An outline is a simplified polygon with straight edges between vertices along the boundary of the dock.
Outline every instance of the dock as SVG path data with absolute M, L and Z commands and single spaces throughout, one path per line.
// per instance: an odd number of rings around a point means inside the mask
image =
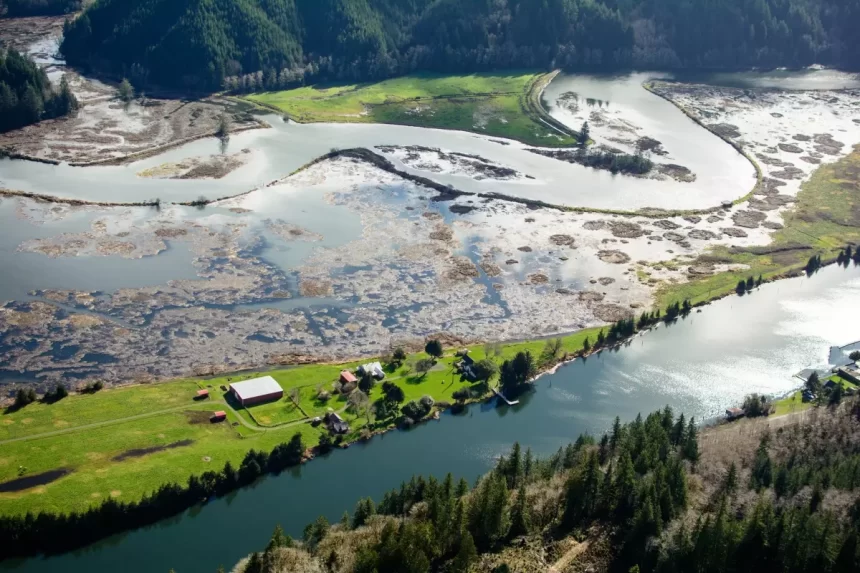
M 493 393 L 504 401 L 507 405 L 511 406 L 515 405 L 519 403 L 519 400 L 512 401 L 506 398 L 500 391 L 495 388 L 492 388 Z

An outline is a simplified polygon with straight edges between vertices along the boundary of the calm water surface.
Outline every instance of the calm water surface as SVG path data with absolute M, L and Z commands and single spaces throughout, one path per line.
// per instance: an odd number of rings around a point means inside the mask
M 793 375 L 806 366 L 827 363 L 830 345 L 843 345 L 860 338 L 860 327 L 846 318 L 860 301 L 860 267 L 843 269 L 832 266 L 812 277 L 788 280 L 764 286 L 750 296 L 724 298 L 668 328 L 661 327 L 635 339 L 625 347 L 567 365 L 554 374 L 540 378 L 533 392 L 514 408 L 474 405 L 463 416 L 448 415 L 407 432 L 396 431 L 330 455 L 278 476 L 266 478 L 249 487 L 151 527 L 114 537 L 77 552 L 46 559 L 31 559 L 1 564 L 0 570 L 33 573 L 60 571 L 118 571 L 138 573 L 175 569 L 178 573 L 215 570 L 221 563 L 229 569 L 241 557 L 264 546 L 274 526 L 279 523 L 293 536 L 300 536 L 303 526 L 321 513 L 333 521 L 365 495 L 377 498 L 414 474 L 444 476 L 447 472 L 473 480 L 516 440 L 541 454 L 551 453 L 584 431 L 598 433 L 608 428 L 617 414 L 625 421 L 668 404 L 696 419 L 712 418 L 750 392 L 785 393 L 801 384 Z

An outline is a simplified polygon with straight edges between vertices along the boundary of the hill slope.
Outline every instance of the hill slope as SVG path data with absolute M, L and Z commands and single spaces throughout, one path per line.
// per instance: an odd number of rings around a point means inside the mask
M 481 0 L 98 0 L 66 28 L 62 50 L 70 63 L 131 77 L 134 81 L 201 89 L 220 89 L 224 77 L 255 74 L 257 88 L 274 87 L 279 76 L 294 84 L 307 80 L 373 80 L 420 69 L 452 72 L 497 70 L 518 67 L 617 68 L 630 66 L 671 68 L 795 66 L 823 63 L 857 66 L 860 52 L 854 30 L 860 16 L 860 0 Z
M 370 499 L 360 500 L 352 516 L 331 527 L 323 517 L 305 527 L 303 542 L 292 541 L 278 527 L 264 552 L 254 554 L 235 569 L 247 573 L 285 573 L 289 571 L 373 572 L 378 571 L 503 573 L 574 572 L 652 572 L 656 573 L 784 571 L 818 573 L 844 573 L 860 571 L 860 497 L 860 404 L 855 399 L 838 407 L 821 408 L 790 416 L 745 420 L 698 433 L 694 424 L 666 409 L 622 426 L 619 422 L 599 442 L 586 434 L 547 460 L 535 460 L 518 446 L 469 492 L 467 483 L 418 477 L 387 493 L 376 506 Z

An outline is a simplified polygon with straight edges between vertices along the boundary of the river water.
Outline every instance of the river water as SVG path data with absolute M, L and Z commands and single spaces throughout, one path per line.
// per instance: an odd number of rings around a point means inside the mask
M 601 432 L 617 414 L 627 420 L 668 404 L 692 417 L 712 418 L 750 392 L 782 394 L 799 385 L 794 372 L 827 362 L 829 346 L 860 339 L 860 330 L 845 317 L 860 295 L 860 269 L 831 267 L 810 278 L 794 279 L 764 286 L 751 296 L 725 298 L 669 328 L 658 328 L 621 349 L 570 364 L 536 382 L 535 391 L 514 408 L 474 405 L 464 415 L 450 415 L 407 432 L 394 432 L 315 461 L 148 528 L 116 536 L 80 551 L 47 559 L 33 559 L 0 563 L 0 570 L 28 572 L 66 571 L 214 571 L 219 564 L 229 567 L 248 552 L 262 547 L 277 522 L 296 537 L 304 525 L 322 512 L 334 521 L 364 495 L 376 497 L 414 474 L 453 475 L 473 480 L 516 440 L 546 455 L 584 431 Z M 536 178 L 516 181 L 479 181 L 456 174 L 429 174 L 432 178 L 471 191 L 494 191 L 569 205 L 634 209 L 640 207 L 702 208 L 741 196 L 750 189 L 753 169 L 745 159 L 668 103 L 640 87 L 649 74 L 618 77 L 560 76 L 545 92 L 551 114 L 565 122 L 567 112 L 555 102 L 568 91 L 617 110 L 663 144 L 673 157 L 698 175 L 695 184 L 652 181 L 613 175 L 534 155 L 515 142 L 503 145 L 492 139 L 468 133 L 379 125 L 295 125 L 269 116 L 273 128 L 233 135 L 229 151 L 250 148 L 255 152 L 253 161 L 219 181 L 155 180 L 137 178 L 136 172 L 168 162 L 219 152 L 217 140 L 207 138 L 127 166 L 76 168 L 0 159 L 0 184 L 10 188 L 92 200 L 137 201 L 159 197 L 166 202 L 240 193 L 283 176 L 333 147 L 417 144 L 477 154 Z M 8 272 L 0 282 L 0 301 L 25 298 L 28 291 L 41 288 L 103 289 L 107 291 L 194 277 L 190 253 L 180 247 L 136 261 L 105 257 L 49 258 L 39 254 L 16 252 L 18 243 L 28 239 L 87 229 L 97 214 L 85 212 L 37 227 L 16 218 L 13 201 L 0 202 L 0 260 Z M 857 79 L 824 71 L 812 73 L 735 74 L 709 78 L 716 84 L 795 89 L 857 87 Z M 272 197 L 272 210 L 292 211 L 310 230 L 342 240 L 359 232 L 334 212 L 316 212 L 321 201 Z M 297 265 L 308 253 L 270 241 L 262 256 L 284 269 Z
M 645 90 L 641 83 L 654 75 L 634 74 L 620 77 L 559 76 L 547 89 L 544 98 L 552 114 L 563 122 L 567 119 L 555 103 L 558 96 L 569 91 L 613 105 L 663 143 L 677 161 L 696 173 L 695 183 L 634 178 L 571 164 L 531 153 L 520 143 L 463 132 L 390 125 L 347 124 L 294 124 L 274 115 L 264 117 L 272 129 L 248 131 L 231 136 L 229 152 L 249 148 L 255 152 L 253 161 L 218 181 L 152 180 L 137 177 L 138 172 L 169 162 L 218 153 L 220 143 L 214 138 L 202 139 L 128 165 L 83 168 L 18 161 L 0 161 L 0 184 L 11 189 L 98 201 L 135 202 L 158 198 L 168 202 L 220 197 L 240 193 L 283 177 L 333 148 L 372 147 L 382 145 L 419 145 L 478 155 L 534 178 L 508 181 L 478 181 L 463 175 L 425 172 L 397 162 L 398 167 L 471 192 L 496 192 L 558 204 L 595 208 L 636 209 L 646 207 L 673 209 L 696 209 L 712 207 L 725 200 L 734 200 L 748 192 L 755 172 L 749 162 L 714 135 L 693 123 L 678 108 Z
M 491 467 L 495 459 L 517 441 L 540 454 L 549 454 L 585 431 L 597 434 L 608 428 L 617 414 L 625 421 L 667 405 L 699 420 L 713 418 L 751 392 L 784 394 L 801 383 L 793 374 L 808 366 L 827 364 L 830 345 L 843 345 L 860 338 L 856 324 L 846 318 L 860 299 L 860 266 L 843 269 L 832 265 L 810 278 L 798 278 L 765 285 L 747 297 L 732 296 L 712 304 L 669 327 L 660 327 L 634 339 L 621 349 L 571 363 L 536 381 L 535 390 L 514 407 L 497 407 L 493 404 L 472 405 L 464 415 L 449 415 L 407 431 L 397 431 L 329 455 L 276 477 L 264 478 L 252 486 L 150 527 L 118 535 L 83 550 L 51 558 L 11 561 L 0 565 L 0 570 L 33 573 L 57 571 L 120 571 L 138 573 L 175 569 L 178 573 L 215 570 L 221 563 L 228 568 L 250 551 L 262 548 L 275 525 L 280 523 L 291 536 L 301 536 L 302 527 L 321 513 L 333 521 L 365 495 L 379 499 L 383 492 L 416 474 L 443 476 L 448 472 L 471 481 Z

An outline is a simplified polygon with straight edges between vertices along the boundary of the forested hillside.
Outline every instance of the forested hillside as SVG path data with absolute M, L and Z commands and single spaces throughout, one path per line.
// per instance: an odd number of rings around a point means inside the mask
M 821 63 L 853 67 L 860 64 L 857 27 L 860 22 L 860 0 L 97 0 L 82 16 L 67 25 L 62 50 L 70 63 L 146 82 L 198 89 L 219 89 L 225 78 L 252 75 L 258 88 L 282 87 L 310 80 L 370 80 L 420 70 L 460 72 L 523 68 L 614 69 L 631 67 L 690 68 L 730 68 L 760 66 L 798 66 Z
M 6 131 L 36 122 L 42 119 L 57 117 L 67 114 L 77 108 L 78 102 L 63 77 L 59 91 L 54 90 L 44 71 L 30 59 L 13 50 L 4 53 L 0 50 L 0 132 Z
M 598 441 L 586 434 L 547 460 L 538 460 L 518 446 L 470 491 L 467 482 L 418 477 L 385 495 L 376 506 L 371 499 L 360 500 L 353 513 L 332 526 L 322 517 L 305 527 L 303 540 L 292 540 L 278 528 L 264 551 L 253 554 L 236 569 L 245 573 L 285 573 L 293 571 L 344 573 L 402 572 L 427 573 L 431 571 L 484 573 L 593 572 L 716 573 L 773 571 L 803 573 L 846 573 L 860 571 L 860 432 L 860 409 L 856 401 L 781 419 L 741 421 L 700 434 L 692 420 L 675 416 L 670 407 L 625 425 L 618 423 Z

